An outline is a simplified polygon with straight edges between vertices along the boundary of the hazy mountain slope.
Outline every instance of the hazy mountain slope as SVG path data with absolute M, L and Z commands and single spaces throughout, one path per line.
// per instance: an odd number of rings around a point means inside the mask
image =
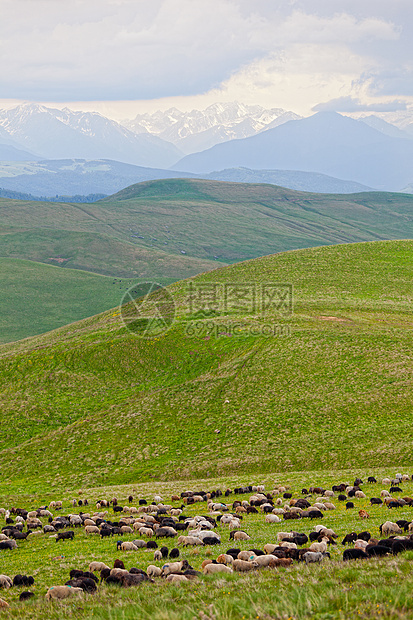
M 118 123 L 95 113 L 74 112 L 66 108 L 62 110 L 53 109 L 35 104 L 24 104 L 12 109 L 0 111 L 0 126 L 17 142 L 25 149 L 39 153 L 45 158 L 53 159 L 79 157 L 94 159 L 109 158 L 139 165 L 166 167 L 177 161 L 181 152 L 173 145 L 157 137 L 147 134 L 138 136 Z
M 118 315 L 113 311 L 46 335 L 0 348 L 0 421 L 0 464 L 2 475 L 0 486 L 9 492 L 13 488 L 39 490 L 64 481 L 68 488 L 80 488 L 89 481 L 95 486 L 159 479 L 207 478 L 217 474 L 249 475 L 274 471 L 274 458 L 279 470 L 315 470 L 356 467 L 362 457 L 372 468 L 411 464 L 411 401 L 413 397 L 411 307 L 413 292 L 413 242 L 399 241 L 316 248 L 266 257 L 199 276 L 193 284 L 225 286 L 247 283 L 290 282 L 294 288 L 294 313 L 289 317 L 272 305 L 263 316 L 233 307 L 212 319 L 217 329 L 204 337 L 211 319 L 197 320 L 199 332 L 189 331 L 188 283 L 178 283 L 171 288 L 180 318 L 165 336 L 146 342 L 124 329 Z M 288 327 L 284 336 L 251 336 L 266 324 Z M 13 418 L 13 433 L 7 421 Z
M 282 169 L 318 172 L 343 179 L 347 179 L 380 189 L 397 190 L 411 182 L 413 171 L 413 141 L 388 136 L 359 121 L 331 112 L 320 112 L 308 118 L 289 122 L 249 138 L 223 143 L 203 152 L 187 156 L 178 162 L 172 169 L 183 169 L 196 173 L 236 167 L 247 167 L 257 169 Z
M 344 181 L 317 173 L 294 171 L 268 170 L 254 170 L 242 168 L 219 171 L 204 175 L 162 169 L 146 168 L 109 160 L 64 159 L 66 160 L 48 160 L 22 163 L 0 162 L 0 188 L 41 196 L 69 195 L 97 193 L 112 194 L 132 184 L 148 180 L 172 178 L 203 178 L 234 182 L 253 183 L 270 183 L 302 191 L 329 193 L 353 193 L 372 189 L 357 183 Z
M 246 168 L 234 168 L 220 171 L 216 171 L 202 177 L 205 178 L 229 182 L 254 183 L 262 183 L 271 184 L 299 191 L 323 193 L 340 193 L 345 194 L 370 191 L 374 189 L 352 181 L 346 181 L 318 173 L 297 171 L 293 170 L 253 170 Z

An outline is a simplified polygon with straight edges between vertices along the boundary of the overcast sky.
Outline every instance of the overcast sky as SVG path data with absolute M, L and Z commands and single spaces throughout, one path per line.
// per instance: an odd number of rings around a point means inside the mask
M 96 109 L 115 118 L 132 117 L 138 112 L 165 109 L 173 105 L 182 109 L 203 108 L 216 101 L 233 101 L 287 109 L 306 115 L 317 109 L 334 109 L 338 111 L 402 109 L 413 102 L 413 0 L 8 0 L 0 0 L 0 107 L 8 107 L 15 101 L 36 101 L 86 109 Z

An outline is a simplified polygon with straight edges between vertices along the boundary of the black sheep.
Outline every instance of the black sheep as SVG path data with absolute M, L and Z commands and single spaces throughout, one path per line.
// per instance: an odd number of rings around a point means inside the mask
M 346 509 L 350 509 L 354 508 L 354 503 L 352 502 L 347 502 L 346 505 Z
M 375 556 L 379 556 L 380 557 L 386 555 L 391 551 L 388 547 L 380 545 L 372 545 L 366 547 L 366 552 L 369 557 Z
M 367 531 L 362 531 L 364 532 L 361 532 L 357 535 L 358 539 L 364 540 L 364 541 L 368 542 L 371 538 L 371 534 Z
M 376 498 L 374 497 L 370 499 L 370 504 L 373 505 L 380 505 L 384 502 L 380 499 L 382 498 Z
M 359 549 L 346 549 L 343 554 L 343 561 L 351 560 L 356 559 L 366 559 L 369 557 L 368 556 L 363 550 Z
M 160 553 L 161 551 L 162 556 L 164 559 L 168 558 L 169 551 L 167 547 L 166 548 L 165 546 L 160 548 Z
M 24 601 L 34 597 L 34 593 L 30 591 L 24 591 L 20 594 L 19 599 L 19 601 Z
M 356 532 L 351 532 L 353 533 L 346 534 L 342 542 L 342 545 L 350 544 L 356 541 L 358 536 Z
M 57 536 L 56 541 L 57 542 L 60 540 L 73 540 L 74 536 L 74 532 L 72 531 L 69 531 L 65 532 L 59 532 Z
M 211 536 L 205 536 L 202 541 L 204 545 L 215 545 L 220 544 L 220 540 L 218 538 Z
M 398 539 L 394 541 L 391 550 L 394 556 L 401 552 L 409 549 L 413 549 L 413 540 L 407 539 L 402 540 Z
M 376 481 L 375 477 L 370 476 L 369 478 L 368 476 L 368 483 L 377 483 L 377 479 Z
M 180 553 L 178 548 L 173 548 L 169 553 L 169 558 L 173 559 L 178 558 Z M 205 545 L 205 542 L 204 543 Z
M 309 512 L 309 516 L 310 520 L 322 518 L 324 517 L 323 513 L 319 510 L 310 510 Z
M 237 559 L 238 555 L 241 551 L 241 549 L 237 548 L 230 548 L 226 553 L 226 554 L 231 556 L 234 558 L 232 559 Z

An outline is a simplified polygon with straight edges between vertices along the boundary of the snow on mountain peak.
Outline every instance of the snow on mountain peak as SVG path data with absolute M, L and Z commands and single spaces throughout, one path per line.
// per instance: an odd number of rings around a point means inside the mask
M 247 105 L 235 102 L 216 102 L 202 110 L 194 109 L 189 112 L 183 112 L 174 107 L 164 111 L 159 110 L 151 114 L 147 113 L 137 115 L 134 120 L 122 123 L 128 128 L 138 134 L 145 133 L 156 135 L 174 144 L 187 153 L 203 150 L 224 141 L 251 136 L 264 130 L 290 120 L 299 119 L 298 115 L 280 108 L 266 109 L 259 105 Z

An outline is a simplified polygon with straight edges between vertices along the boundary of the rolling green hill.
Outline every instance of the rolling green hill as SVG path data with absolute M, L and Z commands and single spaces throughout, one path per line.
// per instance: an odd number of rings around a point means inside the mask
M 169 179 L 146 182 L 131 186 L 110 197 L 92 204 L 46 203 L 0 199 L 1 243 L 0 256 L 29 259 L 52 264 L 57 258 L 62 259 L 61 265 L 121 277 L 140 277 L 142 272 L 154 271 L 153 265 L 161 265 L 161 274 L 177 279 L 213 268 L 218 260 L 222 265 L 291 249 L 381 239 L 413 238 L 413 196 L 378 192 L 344 195 L 303 193 L 271 185 L 230 183 L 212 181 Z M 196 261 L 189 267 L 184 266 L 191 261 Z
M 170 287 L 177 309 L 177 320 L 166 335 L 146 340 L 127 330 L 115 310 L 34 338 L 0 347 L 0 466 L 2 473 L 0 489 L 35 490 L 124 483 L 143 480 L 206 477 L 215 475 L 264 473 L 273 471 L 351 468 L 362 462 L 372 468 L 412 464 L 413 330 L 413 241 L 391 241 L 324 247 L 283 253 L 238 264 L 193 278 L 194 292 L 217 290 L 239 291 L 239 284 L 255 285 L 258 297 L 262 284 L 281 283 L 293 285 L 294 308 L 291 316 L 273 304 L 262 316 L 256 309 L 241 308 L 245 295 L 203 318 L 195 305 L 190 309 L 188 282 L 179 282 Z M 264 330 L 274 332 L 271 336 L 254 335 Z

